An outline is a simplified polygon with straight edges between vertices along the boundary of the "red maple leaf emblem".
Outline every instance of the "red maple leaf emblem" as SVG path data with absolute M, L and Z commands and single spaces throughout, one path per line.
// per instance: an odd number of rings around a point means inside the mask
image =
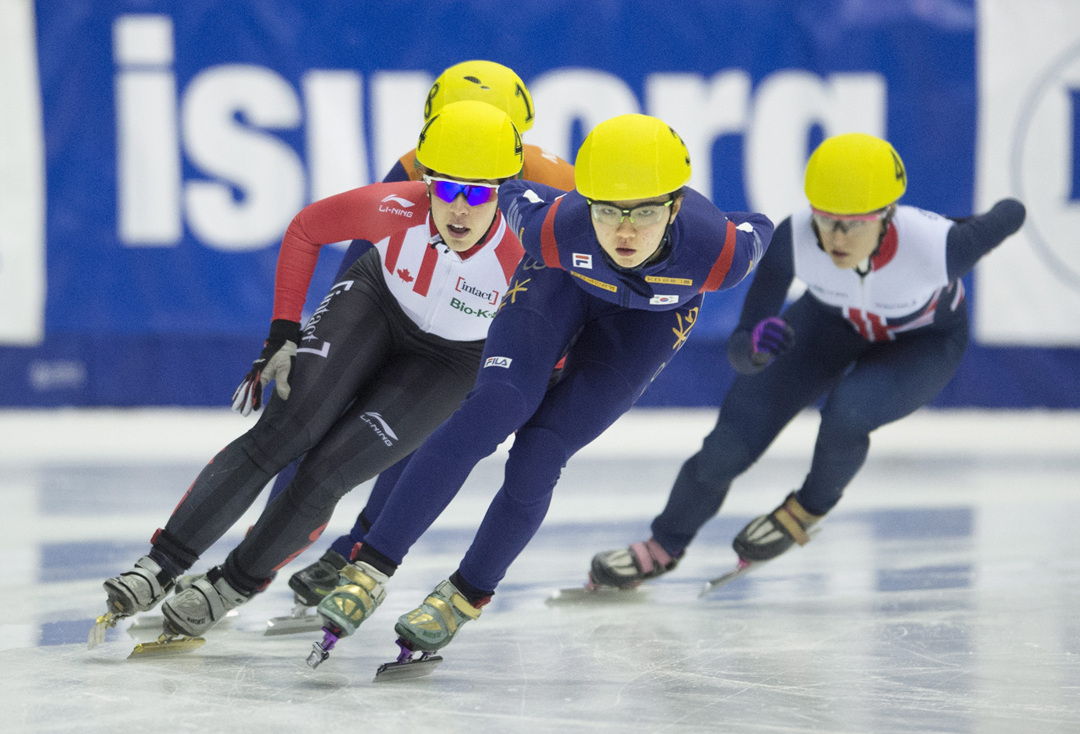
M 398 277 L 402 279 L 404 282 L 409 283 L 413 281 L 414 279 L 407 269 L 401 269 L 397 271 Z

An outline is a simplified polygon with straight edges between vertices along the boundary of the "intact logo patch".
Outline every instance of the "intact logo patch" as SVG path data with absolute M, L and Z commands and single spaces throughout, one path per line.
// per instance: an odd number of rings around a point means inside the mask
M 651 297 L 649 303 L 652 305 L 669 305 L 678 303 L 679 297 L 676 295 L 656 295 Z
M 577 253 L 573 253 L 572 258 L 572 266 L 588 269 L 592 269 L 592 256 L 589 254 Z
M 484 367 L 494 367 L 509 368 L 512 362 L 512 358 L 494 356 L 488 358 L 485 360 Z

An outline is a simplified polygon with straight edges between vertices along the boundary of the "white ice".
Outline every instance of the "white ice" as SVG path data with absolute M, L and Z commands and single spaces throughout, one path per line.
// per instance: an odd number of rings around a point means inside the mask
M 393 622 L 454 569 L 501 478 L 502 451 L 479 465 L 453 505 L 413 550 L 391 583 L 384 607 L 316 671 L 304 665 L 317 634 L 264 638 L 265 621 L 292 607 L 284 576 L 314 560 L 329 540 L 347 529 L 367 494 L 362 486 L 343 501 L 326 535 L 195 652 L 167 659 L 126 659 L 133 645 L 157 633 L 125 621 L 91 652 L 84 641 L 94 618 L 105 610 L 101 582 L 138 559 L 205 461 L 249 424 L 225 411 L 65 411 L 0 412 L 0 580 L 4 611 L 0 640 L 0 729 L 9 732 L 134 731 L 250 732 L 688 732 L 1062 732 L 1080 728 L 1080 416 L 1059 412 L 922 412 L 875 433 L 869 461 L 813 541 L 703 600 L 696 597 L 703 580 L 727 570 L 735 560 L 729 541 L 745 522 L 779 503 L 807 472 L 817 416 L 801 415 L 753 469 L 737 481 L 721 514 L 705 527 L 677 571 L 651 584 L 642 602 L 576 607 L 544 605 L 552 591 L 581 584 L 593 553 L 644 539 L 682 461 L 694 452 L 715 418 L 715 411 L 637 410 L 571 461 L 559 483 L 547 522 L 508 575 L 491 605 L 444 650 L 445 663 L 428 679 L 373 685 L 374 669 L 395 656 Z M 261 509 L 261 499 L 195 570 L 222 560 Z

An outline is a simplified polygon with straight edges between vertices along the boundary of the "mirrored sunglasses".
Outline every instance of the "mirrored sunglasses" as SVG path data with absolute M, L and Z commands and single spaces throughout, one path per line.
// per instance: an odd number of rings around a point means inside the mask
M 484 184 L 468 183 L 425 175 L 423 180 L 430 185 L 436 196 L 448 203 L 452 203 L 459 195 L 463 194 L 469 206 L 476 206 L 490 202 L 496 197 L 499 186 L 495 184 Z

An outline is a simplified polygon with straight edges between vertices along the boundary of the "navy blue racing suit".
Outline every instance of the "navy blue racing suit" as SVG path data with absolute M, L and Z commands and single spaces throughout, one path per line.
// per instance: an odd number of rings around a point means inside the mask
M 812 515 L 822 515 L 832 509 L 867 457 L 872 430 L 902 418 L 930 402 L 952 378 L 967 347 L 968 323 L 962 278 L 979 259 L 1020 228 L 1025 216 L 1023 204 L 1006 198 L 987 213 L 953 224 L 928 212 L 902 206 L 862 279 L 904 277 L 898 254 L 914 246 L 912 229 L 903 227 L 905 220 L 915 224 L 932 217 L 939 219 L 940 252 L 941 285 L 903 317 L 876 318 L 864 309 L 829 304 L 811 288 L 780 314 L 795 333 L 795 346 L 764 367 L 750 361 L 750 333 L 760 320 L 779 314 L 793 277 L 801 277 L 792 241 L 811 242 L 808 212 L 793 225 L 794 214 L 778 225 L 768 252 L 760 264 L 728 346 L 729 360 L 740 373 L 725 396 L 716 426 L 704 440 L 701 450 L 683 463 L 663 512 L 652 521 L 653 536 L 673 557 L 681 554 L 702 526 L 718 512 L 734 479 L 755 463 L 779 433 L 799 412 L 825 397 L 810 470 L 795 498 Z M 893 284 L 894 292 L 919 292 L 913 279 Z M 813 256 L 815 245 L 809 243 L 804 258 Z
M 390 574 L 457 492 L 476 463 L 516 431 L 503 482 L 455 576 L 465 582 L 462 592 L 474 602 L 491 593 L 541 524 L 563 465 L 628 410 L 680 348 L 696 321 L 704 292 L 731 288 L 752 270 L 770 240 L 773 225 L 763 214 L 724 214 L 699 193 L 686 188 L 682 206 L 670 227 L 658 260 L 628 271 L 612 264 L 599 246 L 586 200 L 576 192 L 566 193 L 530 182 L 510 181 L 500 188 L 499 203 L 526 250 L 488 333 L 477 383 L 460 408 L 416 451 L 355 557 Z M 548 390 L 548 377 L 564 352 L 567 359 L 560 382 Z

